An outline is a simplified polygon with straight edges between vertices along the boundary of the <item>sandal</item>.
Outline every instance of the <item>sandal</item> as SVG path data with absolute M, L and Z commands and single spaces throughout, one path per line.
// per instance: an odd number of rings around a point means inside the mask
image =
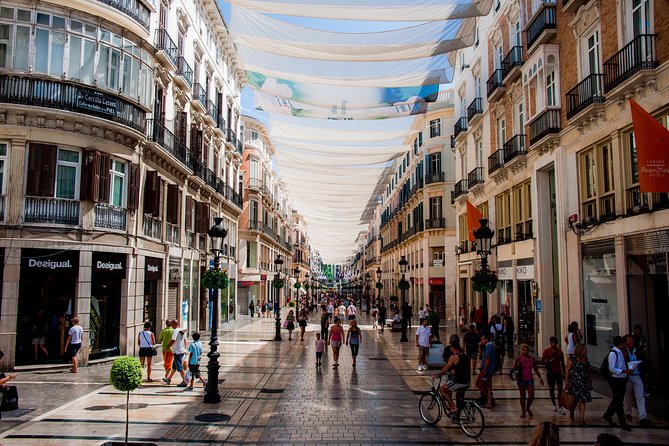
M 149 379 L 148 377 L 147 382 L 153 382 L 153 381 L 150 377 Z
M 77 373 L 77 371 L 75 370 L 71 369 L 70 368 L 69 373 Z

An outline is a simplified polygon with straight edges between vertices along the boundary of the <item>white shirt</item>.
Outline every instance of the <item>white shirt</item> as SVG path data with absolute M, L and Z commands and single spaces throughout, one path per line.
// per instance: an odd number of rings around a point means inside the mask
M 348 311 L 348 315 L 356 315 L 356 308 L 352 303 L 350 306 L 349 304 L 347 311 Z
M 426 317 L 425 314 L 425 310 L 421 309 L 418 314 L 419 318 L 422 319 Z
M 574 333 L 568 333 L 567 338 L 568 342 L 567 343 L 567 353 L 571 355 L 572 353 L 573 355 L 575 350 Z
M 71 344 L 81 344 L 82 340 L 83 333 L 83 329 L 79 324 L 72 326 L 69 330 L 68 334 L 71 336 L 70 343 Z
M 626 378 L 628 374 L 621 372 L 626 369 L 627 369 L 627 365 L 625 361 L 624 356 L 621 350 L 614 346 L 612 350 L 608 354 L 608 361 L 609 369 L 612 373 L 612 377 L 617 378 Z
M 174 354 L 183 354 L 186 352 L 185 341 L 185 335 L 181 332 L 179 328 L 174 330 L 172 338 L 175 342 L 171 347 Z
M 431 328 L 428 326 L 424 326 L 422 325 L 417 328 L 416 333 L 417 339 L 418 337 L 418 342 L 419 346 L 424 347 L 430 347 Z
M 139 335 L 140 343 L 139 347 L 142 348 L 149 348 L 153 346 L 151 343 L 152 336 L 152 332 L 149 330 L 142 330 Z
M 339 313 L 342 317 L 345 313 L 346 315 L 346 308 L 343 304 L 338 307 L 339 311 Z

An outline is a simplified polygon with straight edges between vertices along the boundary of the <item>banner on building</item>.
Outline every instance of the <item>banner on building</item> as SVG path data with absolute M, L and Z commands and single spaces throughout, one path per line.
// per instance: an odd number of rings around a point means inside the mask
M 669 192 L 669 131 L 664 127 L 631 98 L 630 102 L 636 145 L 637 165 L 639 181 L 639 189 L 641 193 L 664 192 Z
M 468 237 L 469 241 L 475 241 L 474 231 L 479 227 L 479 220 L 484 218 L 483 214 L 466 199 L 466 205 L 467 223 L 468 229 L 467 227 Z

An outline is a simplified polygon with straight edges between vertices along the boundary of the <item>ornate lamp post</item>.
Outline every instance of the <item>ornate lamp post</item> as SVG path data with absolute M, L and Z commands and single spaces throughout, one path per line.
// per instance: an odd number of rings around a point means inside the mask
M 398 286 L 401 292 L 401 316 L 402 314 L 401 323 L 401 337 L 400 342 L 408 342 L 407 332 L 408 324 L 408 306 L 405 297 L 405 291 L 408 287 L 408 282 L 406 281 L 405 274 L 407 270 L 408 262 L 403 254 L 399 263 L 401 274 L 401 278 Z
M 274 300 L 275 322 L 275 336 L 274 341 L 282 341 L 281 332 L 280 306 L 279 301 L 279 295 L 281 287 L 277 286 L 281 279 L 282 266 L 284 262 L 281 258 L 281 254 L 277 254 L 277 256 L 274 262 L 275 268 L 275 274 L 273 283 L 274 291 Z
M 307 304 L 309 308 L 312 303 L 311 301 L 309 289 L 311 288 L 309 271 L 305 275 L 305 279 L 304 283 L 306 294 L 306 298 Z
M 488 227 L 488 220 L 484 218 L 479 220 L 480 223 L 480 227 L 473 231 L 477 242 L 477 254 L 481 256 L 481 269 L 488 271 L 488 257 L 491 253 L 491 242 L 495 232 Z
M 219 381 L 218 377 L 220 366 L 218 360 L 220 355 L 217 351 L 218 344 L 217 336 L 219 320 L 219 289 L 214 287 L 213 296 L 213 309 L 211 335 L 209 344 L 210 348 L 208 355 L 209 361 L 207 367 L 208 372 L 207 387 L 207 391 L 204 398 L 204 403 L 219 403 L 221 400 L 218 387 Z M 227 231 L 222 225 L 223 218 L 214 217 L 215 225 L 209 229 L 208 233 L 211 243 L 211 251 L 214 257 L 214 263 L 213 267 L 216 271 L 220 270 L 220 257 L 222 252 L 223 240 L 227 235 Z
M 377 305 L 380 306 L 381 304 L 381 294 L 382 284 L 381 280 L 382 274 L 382 270 L 378 267 L 375 273 L 376 273 L 377 283 L 376 281 L 376 286 L 378 293 L 378 300 Z
M 371 301 L 370 294 L 371 287 L 370 286 L 371 277 L 368 271 L 367 273 L 366 271 L 365 278 L 366 301 L 366 314 L 370 314 L 370 305 Z
M 296 291 L 295 300 L 295 316 L 297 320 L 297 316 L 298 312 L 300 309 L 300 305 L 299 290 L 301 286 L 300 281 L 299 283 L 300 275 L 300 271 L 298 267 L 293 268 L 293 275 L 295 276 L 296 280 L 294 287 Z

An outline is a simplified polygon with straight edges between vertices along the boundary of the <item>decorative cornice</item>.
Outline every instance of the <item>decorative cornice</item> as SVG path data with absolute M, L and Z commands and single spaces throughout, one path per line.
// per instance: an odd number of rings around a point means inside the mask
M 578 39 L 594 24 L 600 19 L 600 15 L 599 2 L 595 1 L 590 1 L 578 9 L 578 10 L 574 18 L 569 24 L 573 32 L 576 39 Z

